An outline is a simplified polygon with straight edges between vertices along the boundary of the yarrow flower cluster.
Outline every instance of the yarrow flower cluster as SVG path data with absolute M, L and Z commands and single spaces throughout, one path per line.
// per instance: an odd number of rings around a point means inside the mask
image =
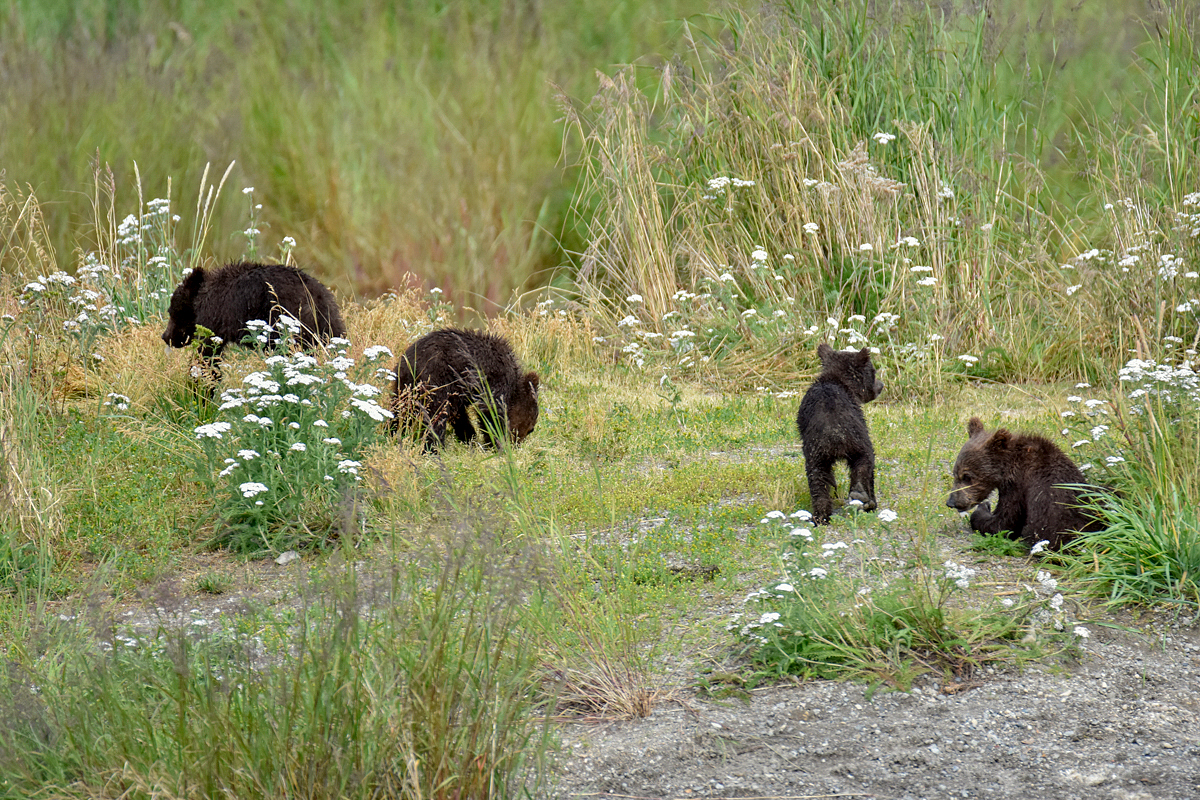
M 813 533 L 808 526 L 812 519 L 811 513 L 806 510 L 802 509 L 790 514 L 777 510 L 770 511 L 760 520 L 760 524 L 778 527 L 790 537 L 797 537 L 807 542 L 813 542 Z
M 952 581 L 959 589 L 965 589 L 969 587 L 970 579 L 977 573 L 974 569 L 963 566 L 949 560 L 944 563 L 945 570 L 944 574 L 946 578 Z
M 391 357 L 391 351 L 384 347 L 367 348 L 362 366 L 348 356 L 348 342 L 341 341 L 337 354 L 323 359 L 304 352 L 276 353 L 264 358 L 263 369 L 246 375 L 239 386 L 223 392 L 218 412 L 226 417 L 194 429 L 208 457 L 207 477 L 218 497 L 226 486 L 221 512 L 230 529 L 250 533 L 249 539 L 232 542 L 243 549 L 270 550 L 270 529 L 279 522 L 298 516 L 303 506 L 322 496 L 332 508 L 340 495 L 362 479 L 361 449 L 375 437 L 379 423 L 391 418 L 393 413 L 377 403 L 382 390 L 367 380 L 355 381 L 356 373 L 371 371 L 374 360 Z M 280 336 L 285 348 L 292 336 L 291 330 L 275 331 L 265 323 L 255 326 L 256 334 L 271 339 Z
M 743 601 L 749 606 L 766 606 L 767 611 L 757 614 L 735 614 L 728 627 L 749 640 L 763 643 L 767 641 L 765 628 L 786 628 L 775 608 L 786 608 L 790 603 L 806 601 L 810 596 L 819 597 L 822 591 L 833 590 L 831 577 L 847 559 L 857 558 L 853 546 L 864 544 L 864 540 L 820 542 L 811 526 L 812 514 L 803 509 L 790 513 L 779 510 L 768 511 L 759 522 L 782 537 L 781 561 L 785 574 L 782 582 L 749 593 Z M 877 516 L 885 523 L 895 522 L 899 516 L 893 511 L 884 508 Z M 861 603 L 870 590 L 858 592 L 854 603 Z
M 1120 382 L 1134 387 L 1128 392 L 1128 398 L 1134 402 L 1132 409 L 1136 413 L 1143 411 L 1145 399 L 1154 398 L 1170 403 L 1185 402 L 1193 408 L 1200 407 L 1200 377 L 1193 369 L 1191 362 L 1186 360 L 1176 366 L 1161 364 L 1153 360 L 1131 359 L 1118 372 Z
M 746 180 L 724 176 L 717 176 L 707 180 L 707 188 L 713 194 L 705 195 L 705 199 L 715 199 L 720 196 L 724 196 L 729 188 L 735 188 L 750 187 L 755 185 L 754 180 Z

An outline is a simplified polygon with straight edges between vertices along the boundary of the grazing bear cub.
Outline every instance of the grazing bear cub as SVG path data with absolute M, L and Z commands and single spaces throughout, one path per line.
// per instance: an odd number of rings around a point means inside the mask
M 197 324 L 208 328 L 221 342 L 207 340 L 201 344 L 201 354 L 207 357 L 217 356 L 228 342 L 240 343 L 249 333 L 247 323 L 253 320 L 263 320 L 274 326 L 283 313 L 293 317 L 303 326 L 298 338 L 305 348 L 345 335 L 345 327 L 336 300 L 327 288 L 305 272 L 290 266 L 240 262 L 209 271 L 199 266 L 186 276 L 174 292 L 169 304 L 167 325 L 161 338 L 172 347 L 185 347 L 195 337 Z
M 822 364 L 822 371 L 804 395 L 797 414 L 797 425 L 801 439 L 815 524 L 828 523 L 832 510 L 831 495 L 835 487 L 833 465 L 840 460 L 847 462 L 850 475 L 849 499 L 861 501 L 863 510 L 873 510 L 877 507 L 874 480 L 875 456 L 861 405 L 876 398 L 884 388 L 878 378 L 867 347 L 855 352 L 836 352 L 825 342 L 816 349 Z
M 947 507 L 962 511 L 976 507 L 970 518 L 971 529 L 988 535 L 1005 531 L 1010 538 L 1023 540 L 1030 545 L 1046 540 L 1050 549 L 1057 550 L 1073 538 L 1078 531 L 1097 530 L 1105 526 L 1095 516 L 1077 507 L 1082 499 L 1079 487 L 1086 483 L 1083 474 L 1059 448 L 1040 435 L 1014 434 L 1003 428 L 988 433 L 979 419 L 972 417 L 967 424 L 968 437 L 953 466 L 953 488 L 946 502 Z M 999 491 L 994 513 L 986 500 L 994 488 Z
M 522 372 L 508 342 L 502 337 L 473 330 L 441 329 L 427 334 L 410 345 L 398 361 L 393 389 L 392 409 L 395 413 L 394 429 L 398 428 L 402 419 L 410 427 L 421 425 L 425 426 L 425 449 L 434 451 L 444 443 L 446 427 L 450 426 L 458 440 L 465 443 L 472 441 L 476 432 L 467 410 L 473 406 L 480 419 L 484 443 L 493 448 L 498 446 L 492 431 L 507 431 L 508 437 L 518 444 L 531 433 L 537 423 L 539 378 L 535 372 Z

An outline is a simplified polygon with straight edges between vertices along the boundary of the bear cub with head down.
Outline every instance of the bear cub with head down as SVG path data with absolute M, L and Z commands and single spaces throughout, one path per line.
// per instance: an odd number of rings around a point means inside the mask
M 446 428 L 450 427 L 460 442 L 469 443 L 477 434 L 468 412 L 473 406 L 480 420 L 482 438 L 488 447 L 498 448 L 492 432 L 506 433 L 514 443 L 519 443 L 531 433 L 537 423 L 539 376 L 534 372 L 523 372 L 508 342 L 502 337 L 477 331 L 447 328 L 431 332 L 410 345 L 398 361 L 393 389 L 394 430 L 403 422 L 409 427 L 425 426 L 425 449 L 434 451 L 445 442 Z
M 261 320 L 275 326 L 281 315 L 286 314 L 298 320 L 303 326 L 297 338 L 306 349 L 335 337 L 343 337 L 346 330 L 336 301 L 329 289 L 302 270 L 291 266 L 240 262 L 209 271 L 199 266 L 186 276 L 174 292 L 169 303 L 167 326 L 161 338 L 172 347 L 184 347 L 195 338 L 197 324 L 209 329 L 220 341 L 207 340 L 201 344 L 201 353 L 207 357 L 215 357 L 229 341 L 240 344 L 249 333 L 247 322 Z
M 832 493 L 835 487 L 833 468 L 837 461 L 845 461 L 849 468 L 850 487 L 849 498 L 861 502 L 863 510 L 874 510 L 877 506 L 875 494 L 875 457 L 862 405 L 876 398 L 884 388 L 878 378 L 867 347 L 855 352 L 835 351 L 825 342 L 816 349 L 822 364 L 822 371 L 804 395 L 797 414 L 797 425 L 801 439 L 810 494 L 813 505 L 813 519 L 816 524 L 828 523 L 832 512 Z
M 1014 434 L 1003 428 L 988 433 L 978 418 L 972 417 L 966 426 L 969 438 L 960 451 L 953 468 L 953 488 L 946 502 L 948 507 L 961 511 L 975 509 L 970 518 L 971 529 L 984 535 L 1006 532 L 1009 538 L 1022 540 L 1031 546 L 1044 539 L 1051 550 L 1058 550 L 1080 531 L 1097 530 L 1105 526 L 1095 516 L 1078 507 L 1082 500 L 1080 487 L 1086 484 L 1082 471 L 1055 445 L 1039 435 Z M 999 491 L 994 512 L 986 499 L 994 489 Z

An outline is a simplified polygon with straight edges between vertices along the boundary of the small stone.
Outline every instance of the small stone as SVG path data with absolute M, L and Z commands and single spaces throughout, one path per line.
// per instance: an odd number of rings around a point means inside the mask
M 275 564 L 282 566 L 286 565 L 296 560 L 300 559 L 300 555 L 295 550 L 289 550 L 279 555 L 275 560 Z

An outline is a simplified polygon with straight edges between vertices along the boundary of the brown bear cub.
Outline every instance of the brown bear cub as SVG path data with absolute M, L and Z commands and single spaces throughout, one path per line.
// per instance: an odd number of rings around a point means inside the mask
M 948 507 L 961 511 L 975 508 L 970 518 L 971 529 L 983 534 L 1006 533 L 1010 538 L 1023 540 L 1031 546 L 1046 540 L 1050 549 L 1057 550 L 1076 536 L 1076 532 L 1102 529 L 1104 523 L 1079 506 L 1086 482 L 1082 472 L 1058 447 L 1043 437 L 1029 434 L 1014 434 L 1003 428 L 988 433 L 979 418 L 970 418 L 967 428 L 969 438 L 959 453 L 953 468 L 953 488 L 946 502 Z M 999 491 L 994 512 L 986 500 L 994 488 Z
M 336 301 L 329 289 L 303 271 L 291 266 L 240 262 L 209 271 L 199 266 L 186 276 L 174 292 L 169 304 L 167 325 L 162 335 L 163 340 L 172 347 L 185 347 L 195 337 L 197 324 L 209 329 L 220 341 L 209 339 L 201 343 L 201 355 L 214 358 L 229 342 L 240 343 L 250 332 L 246 323 L 261 319 L 274 327 L 284 313 L 298 320 L 302 327 L 297 338 L 306 349 L 335 337 L 343 337 L 346 330 Z
M 519 443 L 531 433 L 537 423 L 539 378 L 535 372 L 522 372 L 509 343 L 502 337 L 473 330 L 441 329 L 425 335 L 409 346 L 398 362 L 393 387 L 392 409 L 395 413 L 394 431 L 403 421 L 409 427 L 424 426 L 425 449 L 434 451 L 444 443 L 448 424 L 460 442 L 468 443 L 474 439 L 476 432 L 467 411 L 473 406 L 480 421 L 485 445 L 495 448 L 499 445 L 492 433 L 506 434 L 512 441 Z
M 828 523 L 832 512 L 832 493 L 835 487 L 833 468 L 837 460 L 845 461 L 849 468 L 850 487 L 849 498 L 861 502 L 863 510 L 874 510 L 877 506 L 875 494 L 875 457 L 862 405 L 876 398 L 883 390 L 867 348 L 854 352 L 835 351 L 825 342 L 816 349 L 822 364 L 822 371 L 804 395 L 797 414 L 797 425 L 801 439 L 810 494 L 813 505 L 813 519 L 816 524 Z

